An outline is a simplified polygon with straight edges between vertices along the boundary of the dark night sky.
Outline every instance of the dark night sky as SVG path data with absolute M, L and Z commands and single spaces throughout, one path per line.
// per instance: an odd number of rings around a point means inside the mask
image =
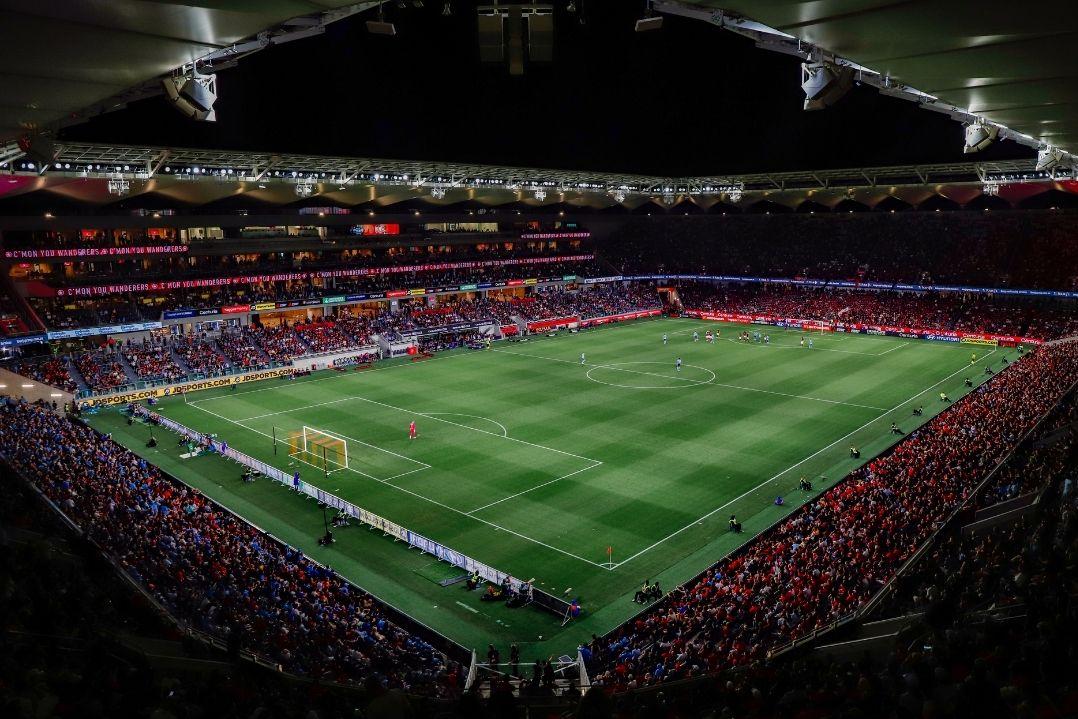
M 697 21 L 666 16 L 662 31 L 638 34 L 632 29 L 644 3 L 582 0 L 587 21 L 584 25 L 557 0 L 554 64 L 527 66 L 523 77 L 510 77 L 505 66 L 479 64 L 474 5 L 454 0 L 455 16 L 441 16 L 442 0 L 427 0 L 427 8 L 402 10 L 388 2 L 385 14 L 397 24 L 398 37 L 369 36 L 363 24 L 371 13 L 332 25 L 324 36 L 265 50 L 218 75 L 217 123 L 194 123 L 179 115 L 161 99 L 151 99 L 66 131 L 66 138 L 112 142 L 433 160 L 678 175 L 955 161 L 963 160 L 961 124 L 867 88 L 856 88 L 831 110 L 803 113 L 797 59 L 755 48 L 749 41 Z M 978 160 L 1032 156 L 1031 151 L 1011 143 L 1001 143 L 977 155 Z

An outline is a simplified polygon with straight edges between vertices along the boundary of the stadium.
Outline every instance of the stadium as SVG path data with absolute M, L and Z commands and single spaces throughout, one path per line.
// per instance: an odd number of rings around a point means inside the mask
M 1078 7 L 1042 0 L 1019 15 L 1004 4 L 675 0 L 512 2 L 92 2 L 0 0 L 0 436 L 5 636 L 0 701 L 5 716 L 560 717 L 1078 717 L 1075 659 L 1078 429 L 1078 68 L 1063 50 L 1078 31 Z

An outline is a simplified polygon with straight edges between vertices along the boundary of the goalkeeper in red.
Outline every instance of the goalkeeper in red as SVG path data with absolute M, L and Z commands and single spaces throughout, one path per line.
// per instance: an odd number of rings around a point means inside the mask
M 409 439 L 412 440 L 416 439 L 418 437 L 416 423 L 414 420 L 409 423 Z

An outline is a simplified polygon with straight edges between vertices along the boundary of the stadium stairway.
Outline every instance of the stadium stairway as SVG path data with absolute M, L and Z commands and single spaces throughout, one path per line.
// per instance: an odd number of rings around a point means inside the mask
M 66 355 L 63 360 L 66 369 L 80 392 L 89 392 L 90 388 L 85 379 L 78 370 L 74 361 L 71 355 Z
M 114 355 L 124 372 L 127 379 L 130 384 L 135 384 L 140 381 L 137 373 L 124 355 L 122 351 L 118 351 Z
M 195 373 L 195 369 L 190 365 L 188 363 L 183 356 L 179 353 L 170 345 L 169 350 L 169 355 L 172 361 L 189 375 Z

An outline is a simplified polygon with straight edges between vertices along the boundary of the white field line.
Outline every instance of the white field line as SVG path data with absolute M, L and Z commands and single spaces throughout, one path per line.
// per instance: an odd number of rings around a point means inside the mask
M 716 508 L 699 518 L 618 563 L 614 565 L 615 569 L 651 550 L 688 529 L 704 521 L 725 508 L 756 491 L 846 439 L 868 426 L 914 400 L 918 397 L 957 375 L 968 370 L 968 365 L 963 367 L 915 394 L 909 398 L 824 447 L 743 493 L 737 497 Z M 981 359 L 986 359 L 997 351 L 993 349 Z
M 911 343 L 908 342 L 904 342 L 880 353 L 876 356 L 882 356 L 901 348 Z
M 508 496 L 466 512 L 470 516 L 478 512 L 531 492 L 541 488 L 547 486 L 602 465 L 601 461 L 564 475 Z
M 508 437 L 508 429 L 501 423 L 486 417 L 476 415 L 450 412 L 425 412 L 420 414 L 428 417 L 433 415 L 440 416 L 450 416 L 467 417 L 482 420 L 498 426 L 502 431 L 502 437 Z
M 587 457 L 494 432 L 451 421 L 430 413 L 415 412 L 404 408 L 358 396 L 350 396 L 333 400 L 274 412 L 241 419 L 239 422 L 247 422 L 288 413 L 351 401 L 361 401 L 391 409 L 415 416 L 421 417 L 514 442 L 594 463 L 603 464 L 600 460 Z
M 436 356 L 420 362 L 404 362 L 384 367 L 373 367 L 362 372 L 342 372 L 334 373 L 324 377 L 263 387 L 244 391 L 239 391 L 188 401 L 187 404 L 195 404 L 232 398 L 253 393 L 269 391 L 277 391 L 291 387 L 357 376 L 374 372 L 387 371 L 407 367 L 412 367 L 424 365 L 434 361 L 442 361 L 456 358 L 484 354 L 477 351 L 475 352 Z
M 485 353 L 481 351 L 473 351 L 432 357 L 420 362 L 404 362 L 384 367 L 373 367 L 360 373 L 339 372 L 323 377 L 291 383 L 280 384 L 243 391 L 232 392 L 215 396 L 192 400 L 185 400 L 188 405 L 225 399 L 257 392 L 276 391 L 293 386 L 335 380 L 374 372 L 387 371 L 404 367 L 414 367 L 428 364 L 434 361 L 442 361 L 462 357 L 481 356 Z M 593 328 L 588 332 L 620 328 L 619 324 L 613 323 Z M 533 343 L 556 338 L 530 336 L 529 343 Z M 643 322 L 643 317 L 642 319 L 635 322 Z
M 351 468 L 347 470 L 373 480 L 416 498 L 430 503 L 449 511 L 469 518 L 498 530 L 511 534 L 519 538 L 599 568 L 609 570 L 609 567 L 580 556 L 480 518 L 472 516 L 461 510 L 450 506 L 398 485 L 393 484 L 386 479 L 380 479 Z M 227 418 L 200 407 L 200 410 L 254 433 L 267 437 L 273 436 L 242 424 L 238 421 Z
M 602 368 L 610 370 L 689 382 L 695 385 L 711 385 L 725 388 L 817 402 L 854 407 L 879 411 L 884 411 L 885 408 L 809 396 L 792 394 L 750 387 L 717 382 L 713 380 L 706 382 L 680 377 L 638 370 L 634 370 L 612 365 L 581 362 L 498 349 L 494 349 L 495 352 L 580 366 L 585 366 L 595 368 Z

